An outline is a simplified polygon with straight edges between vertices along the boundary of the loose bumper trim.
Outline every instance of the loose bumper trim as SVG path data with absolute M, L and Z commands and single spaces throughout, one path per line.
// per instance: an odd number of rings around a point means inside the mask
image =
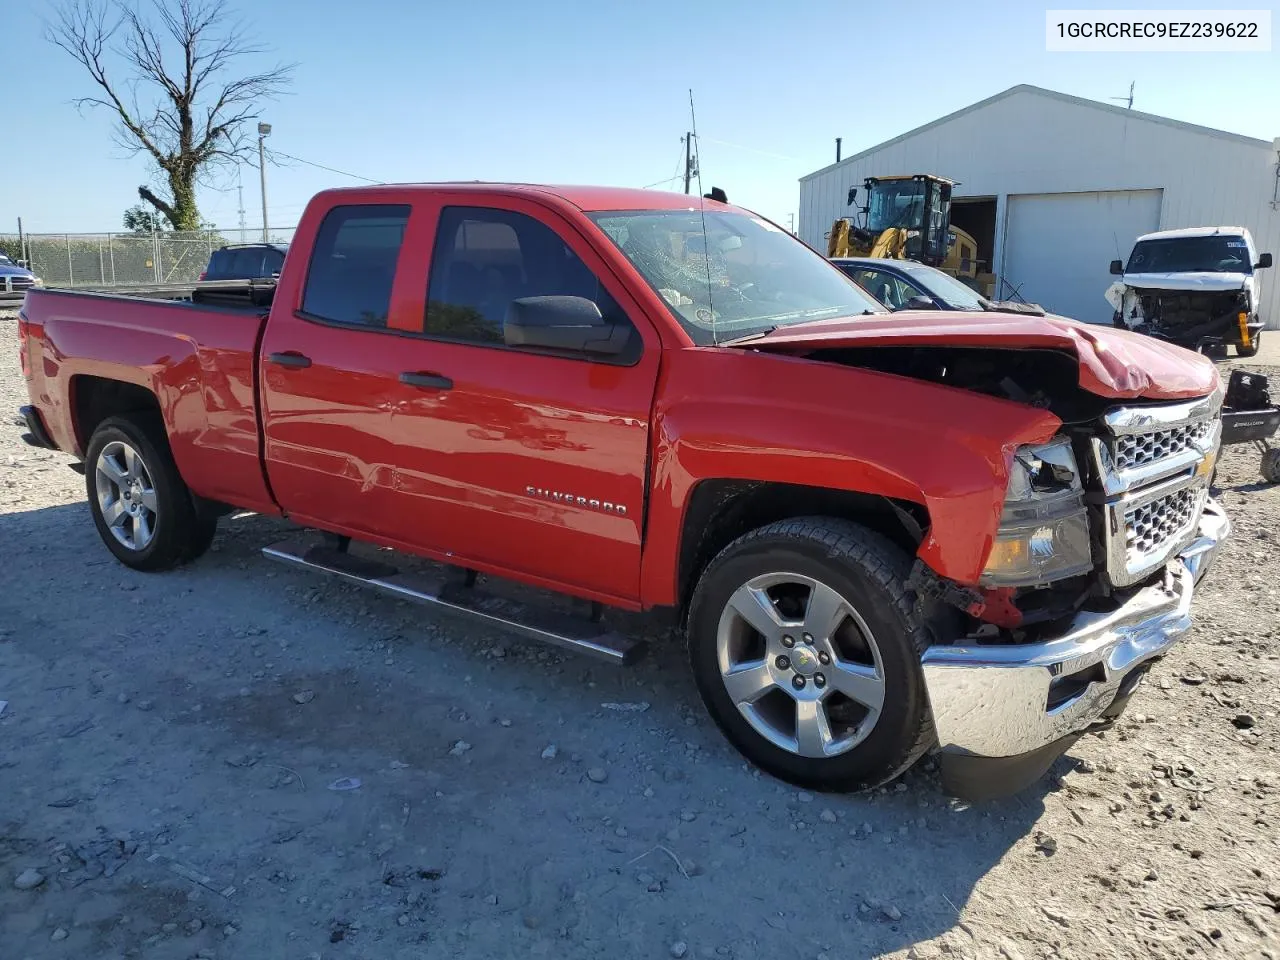
M 1229 520 L 1215 502 L 1208 501 L 1194 537 L 1167 566 L 1163 582 L 1140 589 L 1114 611 L 1079 613 L 1060 637 L 1034 644 L 1008 645 L 934 646 L 923 657 L 924 674 L 943 760 L 944 777 L 956 784 L 970 778 L 957 774 L 960 767 L 1009 770 L 1012 775 L 1003 792 L 1012 792 L 1034 782 L 1083 730 L 1114 717 L 1113 704 L 1122 708 L 1145 667 L 1161 656 L 1191 627 L 1190 608 L 1195 586 L 1210 568 L 1219 548 L 1231 529 Z M 982 761 L 1022 758 L 1029 762 L 993 764 Z
M 35 447 L 50 449 L 56 449 L 56 445 L 49 435 L 38 410 L 33 406 L 21 406 L 19 412 L 27 427 L 27 432 L 22 435 L 22 439 L 28 444 Z

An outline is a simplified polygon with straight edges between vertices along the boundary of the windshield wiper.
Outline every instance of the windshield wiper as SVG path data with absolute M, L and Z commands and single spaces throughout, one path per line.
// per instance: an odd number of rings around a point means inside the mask
M 779 326 L 775 325 L 759 329 L 747 334 L 727 340 L 718 341 L 716 345 L 720 346 L 733 345 L 761 338 L 777 330 Z

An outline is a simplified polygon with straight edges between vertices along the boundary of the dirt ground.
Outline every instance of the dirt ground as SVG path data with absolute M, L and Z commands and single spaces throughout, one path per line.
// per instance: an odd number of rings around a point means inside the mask
M 814 797 L 750 770 L 704 716 L 675 638 L 646 618 L 617 618 L 624 629 L 654 635 L 655 654 L 631 670 L 602 666 L 268 563 L 258 553 L 290 528 L 256 516 L 225 521 L 211 554 L 175 573 L 144 576 L 115 563 L 97 538 L 70 458 L 23 446 L 11 415 L 27 396 L 17 368 L 14 313 L 0 310 L 0 702 L 0 958 L 286 959 L 552 956 L 562 958 L 931 958 L 1280 957 L 1280 764 L 1276 692 L 1280 687 L 1280 489 L 1263 486 L 1252 448 L 1228 448 L 1217 477 L 1236 532 L 1197 600 L 1195 632 L 1154 670 L 1119 726 L 1080 741 L 1040 785 L 1004 802 L 966 807 L 946 800 L 928 763 L 874 795 Z

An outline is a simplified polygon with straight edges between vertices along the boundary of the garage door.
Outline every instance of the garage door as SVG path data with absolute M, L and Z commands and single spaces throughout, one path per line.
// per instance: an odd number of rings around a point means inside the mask
M 1102 295 L 1113 280 L 1108 271 L 1110 260 L 1127 258 L 1137 236 L 1159 229 L 1162 190 L 1141 190 L 1078 193 L 1019 195 L 1009 196 L 1002 274 L 1007 283 L 999 285 L 997 295 L 1009 297 L 1014 289 L 1025 300 L 1039 303 L 1053 312 L 1088 322 L 1110 323 L 1113 310 Z

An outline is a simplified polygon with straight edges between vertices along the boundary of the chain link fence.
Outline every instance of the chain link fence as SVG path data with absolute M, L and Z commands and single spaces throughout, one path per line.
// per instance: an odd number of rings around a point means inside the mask
M 160 233 L 70 233 L 48 234 L 0 234 L 0 251 L 15 261 L 22 261 L 48 287 L 78 287 L 101 288 L 120 286 L 177 285 L 195 283 L 205 269 L 214 250 L 228 244 L 262 242 L 261 230 L 215 229 L 204 231 L 171 231 Z M 294 227 L 269 230 L 270 243 L 286 245 L 291 241 Z

